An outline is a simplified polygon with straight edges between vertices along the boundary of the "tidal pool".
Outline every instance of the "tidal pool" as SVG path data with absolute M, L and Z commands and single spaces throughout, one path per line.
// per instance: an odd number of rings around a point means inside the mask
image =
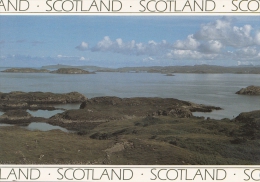
M 55 110 L 51 111 L 45 110 L 35 110 L 37 111 L 32 110 L 28 110 L 26 111 L 32 115 L 32 116 L 37 117 L 49 118 L 56 114 L 64 112 L 63 110 Z
M 57 129 L 65 132 L 69 132 L 70 131 L 64 128 L 59 126 L 56 126 L 46 123 L 37 122 L 33 122 L 31 123 L 27 126 L 23 128 L 25 128 L 29 130 L 35 131 L 34 130 L 44 131 L 48 131 Z

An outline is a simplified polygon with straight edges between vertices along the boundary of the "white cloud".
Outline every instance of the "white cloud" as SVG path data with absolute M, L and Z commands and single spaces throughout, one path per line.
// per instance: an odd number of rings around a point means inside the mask
M 248 60 L 255 61 L 259 61 L 260 59 L 260 49 L 258 49 L 255 47 L 244 47 L 246 48 L 239 49 L 234 52 L 235 58 L 235 59 L 239 60 L 250 61 Z
M 231 20 L 226 18 L 223 18 L 207 24 L 202 25 L 199 31 L 194 34 L 194 37 L 198 40 L 205 40 L 207 41 L 212 40 L 216 40 L 220 42 L 225 46 L 230 46 L 234 47 L 239 48 L 252 45 L 254 44 L 254 40 L 252 32 L 253 29 L 251 25 L 245 25 L 241 27 L 235 26 L 233 25 Z
M 169 49 L 169 45 L 164 39 L 163 41 L 158 43 L 152 40 L 148 41 L 148 43 L 136 43 L 135 39 L 129 42 L 125 42 L 120 38 L 119 38 L 114 41 L 111 40 L 110 37 L 106 36 L 101 41 L 97 43 L 98 44 L 91 49 L 94 52 L 102 51 L 103 52 L 111 52 L 123 54 L 132 55 L 156 55 L 159 53 L 163 51 L 165 52 L 168 47 Z
M 200 51 L 206 53 L 216 53 L 220 52 L 223 47 L 222 43 L 217 40 L 212 40 L 208 41 L 202 44 L 201 45 L 199 48 Z
M 88 43 L 87 43 L 83 41 L 80 45 L 76 46 L 76 49 L 81 51 L 85 51 L 88 50 Z
M 174 48 L 178 49 L 191 50 L 195 50 L 200 46 L 200 42 L 199 42 L 195 39 L 194 39 L 193 35 L 188 35 L 187 39 L 183 41 L 179 40 L 176 41 L 173 45 Z
M 254 66 L 253 62 L 246 61 L 240 62 L 242 61 L 237 61 L 237 65 L 240 66 L 250 66 L 248 65 L 253 66 Z
M 185 59 L 192 60 L 202 60 L 206 59 L 207 60 L 211 60 L 217 57 L 219 55 L 217 54 L 205 54 L 198 51 L 188 50 L 181 50 L 175 49 L 173 50 L 167 54 L 167 57 L 171 59 L 178 59 L 187 60 Z
M 260 45 L 260 31 L 258 31 L 255 36 L 255 40 L 254 38 L 256 44 L 259 45 Z
M 82 61 L 86 60 L 85 57 L 80 57 L 81 62 Z
M 120 38 L 113 40 L 108 36 L 106 36 L 93 47 L 88 49 L 87 43 L 84 50 L 90 50 L 93 52 L 109 52 L 126 55 L 147 56 L 143 58 L 143 62 L 165 60 L 185 60 L 198 62 L 199 61 L 212 63 L 214 61 L 224 60 L 236 62 L 248 60 L 256 62 L 256 61 L 260 61 L 260 30 L 255 30 L 250 24 L 240 25 L 235 25 L 231 17 L 225 17 L 206 24 L 202 24 L 200 28 L 192 34 L 188 35 L 186 39 L 180 40 L 170 43 L 165 40 L 158 42 L 154 40 L 150 40 L 146 42 L 137 42 L 136 40 L 126 41 Z M 79 47 L 84 47 L 82 43 Z
M 144 62 L 156 61 L 155 60 L 155 59 L 151 57 L 146 57 L 148 58 L 144 58 L 143 61 Z

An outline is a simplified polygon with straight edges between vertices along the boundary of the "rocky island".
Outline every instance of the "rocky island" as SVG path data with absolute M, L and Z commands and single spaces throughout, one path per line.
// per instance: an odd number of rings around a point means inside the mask
M 25 68 L 9 68 L 11 69 L 7 69 L 3 71 L 0 72 L 15 73 L 49 73 L 50 71 L 46 69 L 41 69 Z
M 86 100 L 87 98 L 83 95 L 77 92 L 73 92 L 61 94 L 48 92 L 26 92 L 14 91 L 16 92 L 5 93 L 1 93 L 0 91 L 0 110 L 4 110 L 23 109 L 35 109 L 33 110 L 42 109 L 51 109 L 52 107 L 47 105 L 54 104 L 75 103 L 80 103 Z
M 59 68 L 58 70 L 52 71 L 49 73 L 64 74 L 91 74 L 91 72 L 81 69 L 77 68 Z
M 260 86 L 255 86 L 251 85 L 253 86 L 249 86 L 245 88 L 243 88 L 237 92 L 236 93 L 236 94 L 247 95 L 260 95 Z

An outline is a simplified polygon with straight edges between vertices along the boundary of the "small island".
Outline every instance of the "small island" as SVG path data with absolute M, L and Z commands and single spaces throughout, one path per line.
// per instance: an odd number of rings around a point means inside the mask
M 164 76 L 175 76 L 175 75 L 171 73 L 168 73 Z
M 26 109 L 31 109 L 35 110 L 39 109 L 48 110 L 55 110 L 55 108 L 49 105 L 51 104 L 55 104 L 76 103 L 80 103 L 88 99 L 83 95 L 77 92 L 64 93 L 64 94 L 60 93 L 42 92 L 28 92 L 14 91 L 16 92 L 5 93 L 1 93 L 0 91 L 0 110 L 7 111 L 7 110 Z
M 49 73 L 64 74 L 90 74 L 93 73 L 82 69 L 76 68 L 59 68 L 58 70 L 52 71 Z
M 260 95 L 260 86 L 256 86 L 252 85 L 245 88 L 243 88 L 237 92 L 236 93 L 236 94 L 247 95 Z
M 7 69 L 3 71 L 0 72 L 15 73 L 49 73 L 50 71 L 46 69 L 42 69 L 26 68 L 9 68 L 11 69 Z

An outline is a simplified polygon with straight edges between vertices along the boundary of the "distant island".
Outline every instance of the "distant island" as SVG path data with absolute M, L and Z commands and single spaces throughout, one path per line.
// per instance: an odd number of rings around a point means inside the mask
M 52 71 L 50 73 L 65 74 L 91 74 L 91 72 L 81 69 L 77 68 L 59 68 L 58 70 Z
M 25 68 L 9 68 L 11 69 L 7 69 L 3 71 L 0 72 L 18 73 L 49 73 L 50 71 L 46 69 L 41 69 Z
M 52 71 L 45 69 L 41 69 L 25 68 L 9 68 L 11 69 L 7 69 L 1 72 L 14 73 L 48 73 L 65 74 L 92 74 L 95 72 L 92 72 L 77 68 L 60 68 L 56 70 Z

